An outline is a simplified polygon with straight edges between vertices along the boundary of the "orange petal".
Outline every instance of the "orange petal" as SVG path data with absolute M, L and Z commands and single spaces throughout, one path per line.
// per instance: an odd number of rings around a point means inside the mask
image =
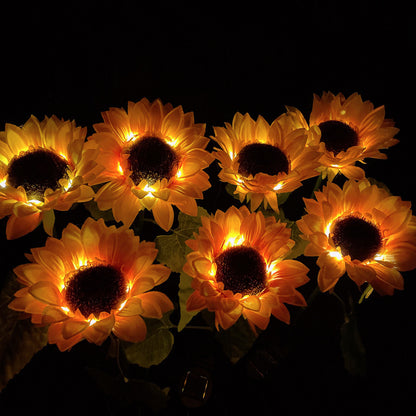
M 240 304 L 241 304 L 246 308 L 255 311 L 259 311 L 261 307 L 261 302 L 258 296 L 252 295 L 254 296 L 249 296 L 240 300 Z
M 334 287 L 338 280 L 345 272 L 345 263 L 342 259 L 338 259 L 329 255 L 329 253 L 323 253 L 318 257 L 317 263 L 320 268 L 318 275 L 318 284 L 322 292 L 327 291 Z
M 63 324 L 64 323 L 61 322 L 50 325 L 48 332 L 48 342 L 51 344 L 57 344 L 60 351 L 64 351 L 69 349 L 79 342 L 83 339 L 82 333 L 79 333 L 71 338 L 67 339 L 63 338 L 62 333 Z
M 273 316 L 274 316 L 278 319 L 287 324 L 290 324 L 290 316 L 289 312 L 287 308 L 283 303 L 278 303 L 280 304 L 275 305 L 272 311 Z
M 240 315 L 231 315 L 225 312 L 220 310 L 216 310 L 215 313 L 215 324 L 218 331 L 220 325 L 224 330 L 225 330 L 231 327 L 238 319 Z
M 157 200 L 152 210 L 156 223 L 163 229 L 168 232 L 172 226 L 174 218 L 174 212 L 171 204 L 167 202 L 161 200 Z
M 154 281 L 152 278 L 146 277 L 140 277 L 133 285 L 131 291 L 130 289 L 130 294 L 131 296 L 135 296 L 148 291 L 152 289 L 155 285 Z
M 29 293 L 38 300 L 45 303 L 52 305 L 59 306 L 61 302 L 61 295 L 58 289 L 51 282 L 47 281 L 41 281 L 36 283 L 29 288 Z
M 345 264 L 347 273 L 352 280 L 359 286 L 366 282 L 373 280 L 375 276 L 375 272 L 373 268 L 359 263 L 354 263 L 356 262 L 350 263 L 346 262 Z
M 113 333 L 119 338 L 129 342 L 138 342 L 143 341 L 146 337 L 147 329 L 146 325 L 144 321 L 140 315 L 131 316 L 127 317 L 117 315 L 115 319 L 115 323 L 113 329 Z
M 83 331 L 88 327 L 89 323 L 85 321 L 76 321 L 78 320 L 69 319 L 63 323 L 62 330 L 62 335 L 65 340 L 66 340 L 74 336 L 79 334 Z
M 159 264 L 153 264 L 141 275 L 140 279 L 147 278 L 145 279 L 150 279 L 153 281 L 153 285 L 158 285 L 166 281 L 169 277 L 171 273 L 171 270 L 167 267 L 163 265 Z
M 244 317 L 254 324 L 259 328 L 263 330 L 265 330 L 269 324 L 270 318 L 269 316 L 264 316 L 254 311 L 246 309 L 244 309 L 243 312 Z
M 41 223 L 42 219 L 42 214 L 39 212 L 26 216 L 22 217 L 18 217 L 14 215 L 10 216 L 7 222 L 6 229 L 6 236 L 8 240 L 12 240 L 24 236 L 32 231 Z
M 189 296 L 189 297 L 187 301 L 186 306 L 187 311 L 198 311 L 204 309 L 206 306 L 206 302 L 204 297 L 199 294 L 199 292 L 195 291 Z
M 168 297 L 164 294 L 156 291 L 144 293 L 139 296 L 142 302 L 143 311 L 142 316 L 151 318 L 155 318 L 160 319 L 164 313 L 173 309 L 174 307 L 172 303 Z
M 52 306 L 45 306 L 42 312 L 42 324 L 46 325 L 47 324 L 64 321 L 64 320 L 68 319 L 68 317 L 63 311 L 61 308 Z
M 94 344 L 101 345 L 107 338 L 109 336 L 114 325 L 115 319 L 113 314 L 110 314 L 107 318 L 100 319 L 93 324 L 89 326 L 83 332 L 83 337 Z
M 404 288 L 404 283 L 403 278 L 401 274 L 397 269 L 384 266 L 380 264 L 376 263 L 371 265 L 371 266 L 375 271 L 377 279 L 378 279 L 396 289 L 403 290 Z
M 118 314 L 118 316 L 130 316 L 143 314 L 144 310 L 142 306 L 142 300 L 137 297 L 133 297 L 128 300 L 123 308 Z
M 20 265 L 13 269 L 13 272 L 18 276 L 18 280 L 23 283 L 27 285 L 31 285 L 41 280 L 44 280 L 45 276 L 45 272 L 41 265 L 29 263 L 30 264 L 24 264 Z

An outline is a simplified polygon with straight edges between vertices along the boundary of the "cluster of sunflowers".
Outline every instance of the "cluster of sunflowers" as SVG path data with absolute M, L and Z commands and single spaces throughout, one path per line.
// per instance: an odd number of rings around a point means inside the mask
M 298 288 L 309 281 L 308 268 L 297 258 L 301 255 L 317 257 L 319 290 L 331 291 L 342 276 L 349 276 L 367 297 L 373 290 L 382 295 L 392 295 L 395 289 L 404 289 L 401 272 L 416 268 L 416 222 L 410 204 L 367 179 L 364 170 L 355 164 L 367 158 L 386 159 L 381 151 L 399 142 L 394 137 L 398 131 L 391 120 L 385 119 L 384 106 L 376 108 L 356 93 L 346 98 L 341 94 L 326 93 L 314 97 L 309 123 L 298 109 L 290 107 L 270 124 L 261 115 L 255 120 L 248 114 L 236 113 L 231 124 L 213 128 L 213 152 L 206 150 L 211 140 L 205 136 L 205 125 L 195 123 L 193 113 L 184 113 L 183 108 L 144 99 L 136 103 L 128 102 L 128 109 L 112 108 L 102 113 L 103 122 L 94 126 L 95 133 L 86 138 L 87 130 L 53 116 L 40 121 L 34 115 L 21 127 L 7 123 L 0 139 L 0 218 L 7 217 L 6 235 L 9 240 L 19 238 L 31 232 L 42 223 L 48 238 L 44 247 L 33 248 L 27 257 L 30 262 L 13 270 L 23 287 L 16 292 L 8 307 L 30 316 L 33 324 L 48 326 L 48 341 L 66 351 L 84 339 L 100 346 L 110 335 L 135 344 L 146 339 L 146 319 L 160 319 L 175 307 L 172 301 L 164 292 L 154 290 L 174 273 L 181 273 L 184 303 L 182 327 L 198 312 L 206 309 L 214 313 L 216 330 L 226 330 L 242 318 L 255 331 L 267 329 L 271 315 L 289 324 L 290 314 L 286 304 L 304 307 L 307 303 Z M 210 213 L 198 207 L 197 202 L 211 185 L 206 169 L 216 158 L 219 164 L 219 178 L 235 198 L 236 206 Z M 88 218 L 81 227 L 68 223 L 59 239 L 54 234 L 55 211 L 68 211 L 74 204 L 94 202 L 101 212 L 111 212 L 114 224 L 108 225 L 103 218 Z M 280 207 L 291 193 L 313 176 L 317 179 L 313 196 L 303 199 L 305 214 L 293 224 L 286 223 Z M 164 252 L 163 241 L 179 234 L 173 227 L 177 215 L 182 219 L 195 218 L 193 230 L 185 236 L 173 262 Z M 152 242 L 142 241 L 132 228 L 135 221 L 143 221 L 144 211 L 164 234 Z M 341 187 L 333 180 L 346 177 Z M 294 241 L 295 231 L 304 242 Z

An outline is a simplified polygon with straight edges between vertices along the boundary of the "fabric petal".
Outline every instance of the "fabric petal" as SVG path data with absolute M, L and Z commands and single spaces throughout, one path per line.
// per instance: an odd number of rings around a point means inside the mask
M 61 296 L 59 290 L 53 284 L 48 281 L 41 281 L 36 283 L 29 288 L 29 292 L 33 297 L 42 302 L 52 305 L 59 306 L 61 302 Z
M 319 256 L 317 263 L 320 268 L 318 275 L 318 284 L 322 292 L 325 292 L 329 290 L 334 287 L 338 280 L 345 272 L 345 265 L 344 261 L 330 255 L 329 253 L 324 253 Z
M 117 315 L 115 321 L 114 325 L 113 330 L 114 335 L 123 340 L 130 342 L 139 342 L 143 341 L 146 337 L 147 332 L 147 328 L 143 318 L 139 315 L 130 316 L 126 317 Z
M 19 238 L 31 232 L 41 223 L 42 219 L 42 214 L 39 212 L 26 216 L 22 217 L 18 217 L 14 215 L 10 216 L 7 222 L 6 229 L 6 236 L 8 240 L 11 240 Z

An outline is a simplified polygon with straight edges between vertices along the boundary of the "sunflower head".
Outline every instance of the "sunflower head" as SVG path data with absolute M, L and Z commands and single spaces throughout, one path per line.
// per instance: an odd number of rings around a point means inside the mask
M 192 277 L 194 291 L 187 301 L 187 309 L 191 311 L 206 309 L 215 312 L 216 327 L 229 328 L 242 316 L 247 319 L 252 328 L 258 327 L 262 329 L 267 327 L 271 314 L 288 324 L 290 319 L 288 310 L 284 304 L 305 305 L 304 297 L 295 289 L 308 281 L 307 275 L 308 269 L 300 262 L 293 260 L 284 260 L 295 243 L 290 239 L 291 231 L 282 223 L 278 222 L 272 217 L 264 217 L 261 212 L 252 213 L 244 206 L 239 209 L 232 207 L 225 212 L 219 210 L 211 217 L 202 217 L 202 226 L 195 238 L 186 242 L 192 251 L 188 256 L 183 270 Z
M 403 201 L 398 197 L 390 195 L 387 191 L 371 184 L 366 180 L 358 182 L 351 180 L 345 183 L 342 189 L 334 183 L 330 183 L 320 192 L 315 193 L 316 199 L 305 199 L 306 213 L 297 223 L 304 237 L 309 243 L 305 249 L 305 256 L 318 256 L 317 263 L 320 268 L 318 276 L 318 284 L 322 291 L 330 290 L 345 273 L 360 286 L 367 281 L 381 294 L 392 294 L 395 289 L 403 289 L 403 279 L 400 272 L 416 268 L 416 218 L 412 215 L 410 203 Z
M 278 212 L 277 194 L 290 192 L 299 187 L 303 180 L 318 175 L 316 170 L 318 154 L 313 150 L 306 147 L 307 134 L 303 127 L 293 122 L 291 115 L 284 114 L 278 118 L 270 125 L 260 115 L 256 121 L 247 114 L 236 113 L 231 124 L 226 122 L 225 127 L 214 127 L 214 139 L 221 147 L 216 149 L 215 155 L 219 161 L 222 169 L 219 175 L 220 179 L 236 186 L 235 193 L 239 196 L 241 203 L 246 197 L 250 202 L 251 211 L 256 210 L 263 201 L 266 208 L 269 204 L 272 209 Z
M 128 110 L 113 108 L 101 114 L 104 122 L 94 126 L 96 133 L 89 137 L 87 145 L 89 159 L 95 161 L 100 169 L 90 184 L 104 184 L 97 193 L 96 200 L 101 210 L 112 209 L 115 219 L 130 226 L 138 212 L 143 209 L 151 210 L 157 223 L 165 230 L 171 229 L 174 215 L 172 206 L 176 206 L 183 212 L 193 216 L 197 214 L 196 199 L 203 198 L 203 191 L 210 187 L 208 175 L 202 170 L 210 165 L 213 158 L 205 149 L 208 143 L 208 138 L 204 137 L 205 125 L 194 123 L 193 113 L 184 113 L 181 106 L 175 108 L 170 104 L 163 104 L 159 99 L 153 102 L 143 99 L 136 103 L 128 102 Z
M 94 161 L 87 164 L 83 162 L 82 157 L 83 146 L 86 134 L 86 128 L 76 127 L 74 122 L 61 120 L 54 116 L 46 118 L 41 122 L 33 115 L 21 128 L 11 124 L 6 124 L 5 131 L 0 133 L 0 217 L 9 216 L 6 231 L 8 239 L 17 238 L 33 230 L 44 218 L 45 212 L 55 209 L 60 210 L 67 210 L 76 202 L 83 202 L 89 200 L 94 196 L 91 188 L 85 184 L 87 177 L 87 171 L 93 167 Z M 44 222 L 45 229 L 50 235 L 54 226 L 51 222 Z M 47 216 L 48 220 L 54 217 Z
M 346 98 L 341 94 L 335 95 L 329 92 L 323 94 L 321 98 L 315 94 L 309 122 L 309 144 L 317 149 L 321 153 L 320 164 L 320 169 L 324 176 L 328 176 L 331 181 L 338 172 L 351 179 L 364 179 L 364 171 L 354 164 L 359 161 L 361 162 L 366 158 L 386 159 L 386 155 L 379 150 L 388 148 L 399 142 L 394 137 L 399 131 L 394 125 L 392 120 L 385 119 L 385 110 L 383 105 L 375 109 L 371 101 L 363 101 L 360 95 L 356 93 Z
M 24 287 L 15 294 L 15 299 L 8 305 L 12 309 L 28 313 L 35 324 L 49 325 L 48 338 L 50 343 L 56 343 L 60 350 L 68 349 L 83 339 L 100 345 L 112 332 L 119 338 L 133 342 L 142 341 L 146 335 L 146 325 L 142 317 L 161 318 L 162 314 L 174 308 L 171 302 L 163 293 L 151 290 L 157 285 L 161 284 L 169 277 L 170 271 L 167 267 L 154 263 L 157 253 L 154 243 L 143 242 L 130 230 L 123 228 L 107 227 L 102 219 L 98 221 L 88 218 L 80 229 L 70 223 L 63 231 L 61 239 L 49 238 L 44 247 L 31 249 L 32 262 L 18 266 L 14 271 Z

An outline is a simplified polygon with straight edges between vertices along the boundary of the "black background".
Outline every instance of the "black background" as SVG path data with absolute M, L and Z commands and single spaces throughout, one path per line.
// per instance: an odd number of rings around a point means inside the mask
M 92 132 L 92 125 L 101 121 L 100 112 L 112 107 L 127 107 L 127 101 L 158 98 L 195 113 L 196 122 L 207 123 L 207 136 L 212 134 L 212 126 L 221 126 L 237 112 L 248 112 L 255 118 L 260 114 L 270 122 L 284 111 L 284 105 L 296 106 L 308 118 L 314 94 L 330 91 L 347 96 L 356 91 L 376 106 L 385 105 L 387 118 L 392 118 L 400 129 L 400 143 L 387 151 L 388 160 L 369 160 L 365 168 L 367 174 L 387 184 L 393 193 L 414 202 L 414 139 L 413 120 L 414 82 L 413 77 L 414 29 L 411 25 L 411 3 L 359 1 L 224 2 L 217 5 L 211 2 L 101 2 L 31 3 L 15 1 L 13 6 L 1 6 L 0 43 L 0 123 L 23 124 L 32 113 L 40 119 L 46 115 L 72 119 Z M 366 378 L 350 377 L 343 369 L 335 327 L 340 313 L 332 299 L 325 298 L 328 308 L 319 310 L 314 318 L 305 318 L 302 335 L 286 360 L 270 369 L 265 381 L 254 380 L 246 362 L 232 370 L 216 356 L 213 394 L 205 406 L 191 411 L 173 399 L 165 414 L 243 414 L 254 407 L 258 414 L 296 414 L 316 410 L 323 414 L 345 414 L 362 410 L 401 414 L 414 391 L 415 352 L 413 298 L 415 293 L 414 272 L 404 273 L 406 290 L 388 298 L 375 295 L 360 309 L 360 328 L 367 353 L 368 369 Z M 3 395 L 3 408 L 41 410 L 46 414 L 82 414 L 95 410 L 101 414 L 117 414 L 121 408 L 97 389 L 85 370 L 85 363 L 77 351 L 61 354 L 51 345 L 9 385 Z M 206 342 L 192 334 L 179 337 L 174 351 L 176 364 L 168 363 L 156 371 L 156 379 L 176 383 L 180 373 L 178 362 Z M 273 320 L 267 333 L 285 334 L 280 324 Z

